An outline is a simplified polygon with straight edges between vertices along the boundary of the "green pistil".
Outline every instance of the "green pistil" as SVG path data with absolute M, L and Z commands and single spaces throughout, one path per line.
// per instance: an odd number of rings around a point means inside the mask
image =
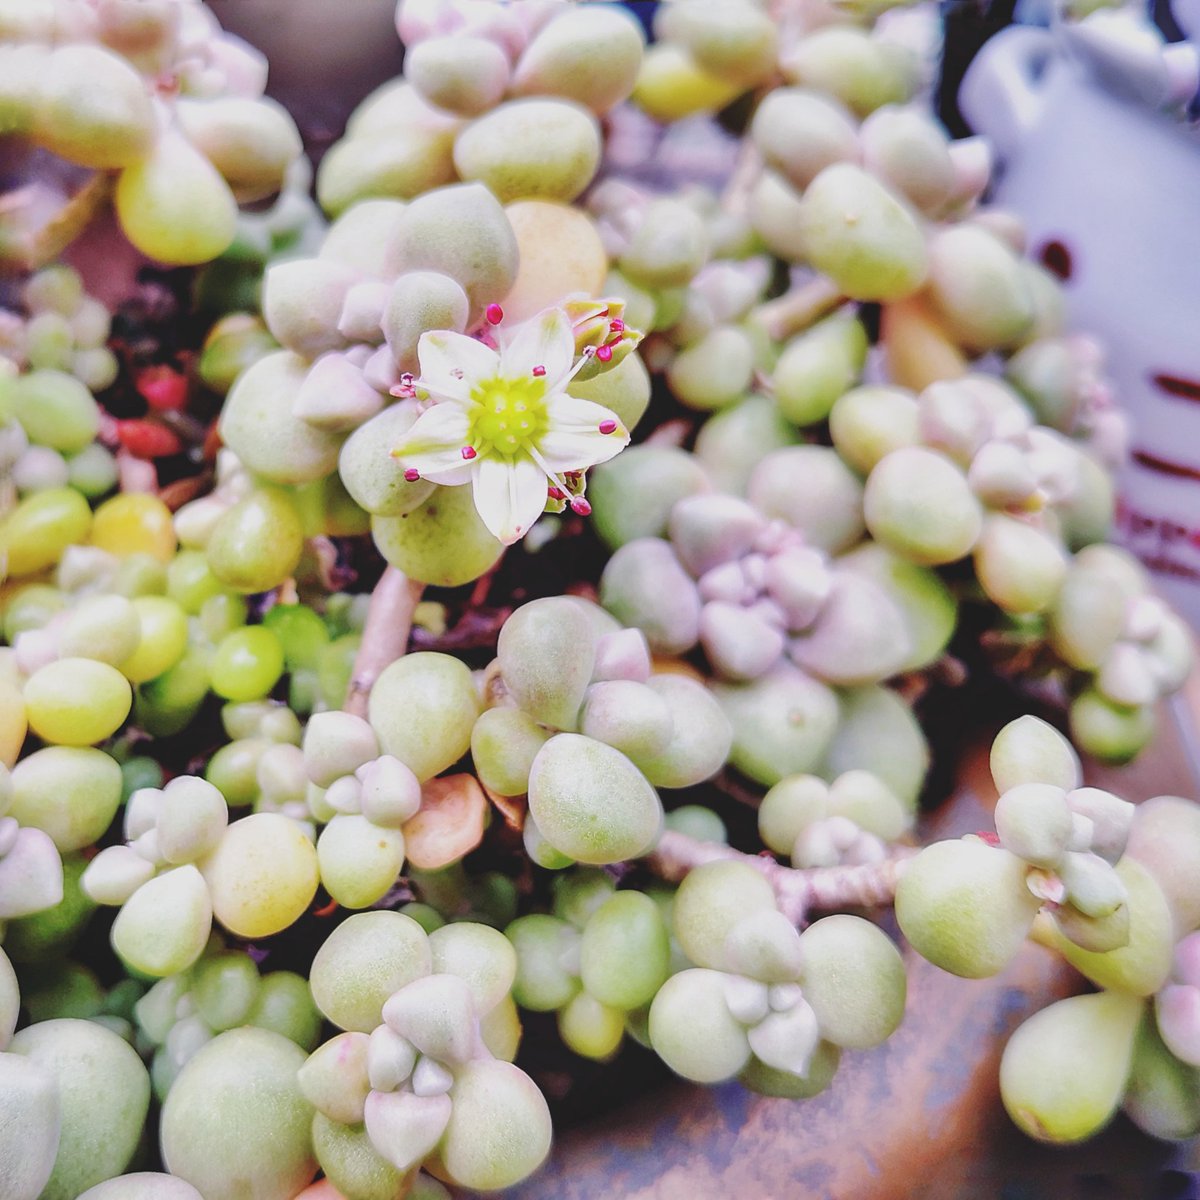
M 544 398 L 545 384 L 541 378 L 532 377 L 527 379 L 494 378 L 478 385 L 471 393 L 471 399 L 475 402 L 469 416 L 469 444 L 480 456 L 490 454 L 510 459 L 528 457 L 531 449 L 535 449 L 548 430 L 549 421 Z

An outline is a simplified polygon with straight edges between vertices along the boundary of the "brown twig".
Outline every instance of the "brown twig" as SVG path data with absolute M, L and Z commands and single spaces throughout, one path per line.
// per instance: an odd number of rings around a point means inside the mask
M 890 903 L 905 862 L 917 851 L 913 847 L 897 846 L 892 848 L 892 856 L 878 863 L 820 868 L 796 869 L 782 866 L 772 857 L 745 854 L 721 843 L 706 842 L 675 831 L 668 830 L 647 862 L 654 873 L 671 882 L 679 882 L 693 869 L 711 862 L 730 860 L 745 862 L 763 874 L 774 887 L 780 910 L 795 924 L 803 926 L 811 909 L 826 911 L 849 907 L 870 907 Z
M 846 298 L 842 291 L 830 280 L 821 275 L 804 284 L 793 288 L 777 298 L 761 305 L 754 311 L 754 317 L 773 340 L 781 341 L 807 328 L 820 318 L 844 302 Z
M 354 715 L 365 716 L 371 688 L 384 669 L 406 653 L 415 609 L 421 598 L 425 584 L 410 579 L 397 568 L 390 566 L 385 569 L 372 593 L 361 643 L 354 665 L 343 708 Z

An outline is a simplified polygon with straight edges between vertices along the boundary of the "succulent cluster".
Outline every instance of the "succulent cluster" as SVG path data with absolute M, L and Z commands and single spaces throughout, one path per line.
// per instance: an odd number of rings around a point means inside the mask
M 129 798 L 125 812 L 126 845 L 110 845 L 90 862 L 80 883 L 85 894 L 95 903 L 121 906 L 110 937 L 120 959 L 147 977 L 173 976 L 191 967 L 207 947 L 214 917 L 229 931 L 246 939 L 267 937 L 291 925 L 307 908 L 316 892 L 319 877 L 317 856 L 306 831 L 279 813 L 258 812 L 229 823 L 225 799 L 213 785 L 197 777 L 179 776 L 161 789 L 140 789 Z
M 931 844 L 907 864 L 896 890 L 896 917 L 906 938 L 916 951 L 944 969 L 972 979 L 1001 972 L 1029 935 L 1054 949 L 1102 991 L 1058 1002 L 1027 1020 L 1004 1049 L 1000 1088 L 1010 1115 L 1030 1135 L 1052 1142 L 1081 1141 L 1106 1124 L 1123 1100 L 1133 1120 L 1157 1136 L 1192 1136 L 1200 1127 L 1196 1043 L 1200 1027 L 1193 989 L 1195 931 L 1200 912 L 1193 883 L 1184 880 L 1200 849 L 1200 825 L 1194 803 L 1164 796 L 1134 806 L 1101 789 L 1080 786 L 1080 762 L 1067 739 L 1037 718 L 1024 717 L 1004 728 L 992 746 L 991 768 L 998 792 L 994 834 Z M 1064 1093 L 1058 1082 L 1068 1075 L 1083 1084 Z
M 500 631 L 496 664 L 502 701 L 479 716 L 471 732 L 471 752 L 483 784 L 504 796 L 529 795 L 524 839 L 532 858 L 545 866 L 612 863 L 643 854 L 653 847 L 663 824 L 663 807 L 655 788 L 687 788 L 718 772 L 730 750 L 731 730 L 710 692 L 699 682 L 679 672 L 654 673 L 645 638 L 636 630 L 623 629 L 593 604 L 569 597 L 554 597 L 532 602 L 515 611 Z
M 261 973 L 251 956 L 243 950 L 222 950 L 219 943 L 210 944 L 204 955 L 186 971 L 160 979 L 135 1001 L 130 1012 L 139 1051 L 151 1053 L 150 1072 L 154 1095 L 163 1102 L 180 1072 L 197 1052 L 219 1034 L 230 1029 L 246 1026 L 271 1030 L 286 1037 L 308 1052 L 315 1047 L 321 1027 L 320 1015 L 314 1006 L 307 979 L 294 972 L 280 970 Z
M 689 872 L 672 903 L 672 929 L 686 957 L 696 965 L 673 974 L 656 994 L 648 1015 L 649 1043 L 676 1073 L 698 1082 L 713 1083 L 737 1076 L 751 1089 L 769 1095 L 803 1098 L 821 1092 L 834 1078 L 842 1049 L 865 1049 L 885 1041 L 900 1024 L 905 1006 L 906 978 L 900 954 L 887 935 L 862 918 L 842 914 L 816 921 L 802 933 L 779 911 L 772 887 L 751 865 L 734 861 L 708 863 Z
M 266 64 L 191 0 L 0 0 L 0 129 L 77 166 L 82 198 L 59 223 L 72 236 L 113 178 L 118 219 L 133 244 L 162 264 L 206 263 L 171 329 L 148 314 L 167 292 L 152 271 L 117 321 L 67 265 L 43 266 L 11 289 L 0 333 L 0 1193 L 20 1200 L 445 1200 L 444 1183 L 483 1192 L 518 1184 L 550 1151 L 551 1123 L 538 1066 L 517 1066 L 524 1012 L 553 1014 L 568 1052 L 608 1064 L 633 1040 L 685 1079 L 803 1100 L 831 1085 L 842 1051 L 876 1047 L 897 1029 L 906 1004 L 906 966 L 887 928 L 858 915 L 891 902 L 911 951 L 970 979 L 1001 972 L 1029 939 L 1050 947 L 1098 988 L 1032 1016 L 1005 1049 L 1000 1090 L 1018 1126 L 1054 1143 L 1089 1137 L 1121 1106 L 1153 1135 L 1186 1138 L 1200 1129 L 1200 806 L 1165 795 L 1136 806 L 1092 786 L 1067 739 L 1031 716 L 1004 728 L 992 749 L 996 830 L 919 849 L 911 843 L 931 755 L 913 700 L 995 670 L 1060 702 L 1076 745 L 1118 763 L 1150 741 L 1157 705 L 1191 670 L 1191 637 L 1128 553 L 1105 544 L 1125 430 L 1094 341 L 1064 328 L 1059 283 L 1025 256 L 1020 223 L 984 204 L 990 156 L 978 139 L 952 141 L 925 110 L 925 19 L 867 0 L 830 7 L 696 0 L 659 5 L 651 44 L 620 6 L 540 0 L 401 0 L 405 75 L 368 96 L 312 177 L 290 117 L 262 95 Z M 627 171 L 632 143 L 675 121 L 722 154 L 716 111 L 741 148 L 691 184 L 668 133 L 655 170 Z M 30 259 L 28 239 L 0 212 L 2 255 Z M 162 1105 L 157 1141 L 140 1150 L 151 1103 Z
M 518 957 L 512 997 L 521 1007 L 533 1012 L 556 1012 L 559 1033 L 567 1047 L 580 1056 L 604 1061 L 617 1054 L 627 1031 L 644 1042 L 647 1007 L 676 966 L 679 950 L 673 946 L 662 896 L 627 889 L 618 893 L 612 880 L 602 872 L 581 869 L 560 875 L 555 881 L 552 913 L 527 913 L 514 921 L 504 930 Z
M 235 235 L 238 204 L 274 195 L 301 149 L 300 136 L 288 112 L 265 96 L 267 60 L 244 41 L 223 32 L 209 9 L 197 0 L 156 0 L 148 5 L 109 0 L 93 3 L 52 0 L 27 5 L 16 0 L 0 13 L 0 54 L 7 83 L 3 99 L 3 129 L 67 161 L 98 173 L 115 173 L 114 206 L 123 231 L 140 251 L 164 263 L 203 263 L 227 250 Z M 22 257 L 21 229 L 4 229 L 5 258 Z
M 516 972 L 516 954 L 505 936 L 485 926 L 465 922 L 447 925 L 427 935 L 419 924 L 401 913 L 379 912 L 350 917 L 325 941 L 312 967 L 311 985 L 317 1006 L 343 1032 L 314 1051 L 298 1073 L 299 1087 L 315 1109 L 312 1128 L 314 1152 L 327 1176 L 349 1196 L 400 1190 L 405 1174 L 426 1160 L 437 1174 L 467 1187 L 489 1190 L 508 1186 L 529 1174 L 549 1152 L 551 1129 L 547 1104 L 531 1078 L 512 1063 L 520 1030 L 509 995 Z

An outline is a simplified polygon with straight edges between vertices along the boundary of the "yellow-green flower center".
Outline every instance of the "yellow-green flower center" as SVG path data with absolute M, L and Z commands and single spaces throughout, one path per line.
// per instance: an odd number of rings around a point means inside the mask
M 469 445 L 480 455 L 495 455 L 510 459 L 529 456 L 530 449 L 535 448 L 548 430 L 549 418 L 545 401 L 545 381 L 537 377 L 511 379 L 498 377 L 480 383 L 472 390 L 471 398 L 474 403 L 469 415 Z

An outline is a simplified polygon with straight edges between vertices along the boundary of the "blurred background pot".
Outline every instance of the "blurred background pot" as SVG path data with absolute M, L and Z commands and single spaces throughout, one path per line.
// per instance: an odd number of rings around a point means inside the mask
M 1132 456 L 1121 477 L 1120 536 L 1155 573 L 1162 592 L 1200 628 L 1200 296 L 1195 274 L 1200 257 L 1200 225 L 1195 218 L 1195 198 L 1200 192 L 1200 136 L 1179 111 L 1196 92 L 1196 54 L 1189 42 L 1160 48 L 1147 24 L 1144 43 L 1109 20 L 1108 25 L 1089 22 L 1049 30 L 1014 26 L 989 39 L 967 71 L 958 101 L 970 126 L 990 139 L 1001 161 L 995 201 L 1019 214 L 1027 225 L 1031 252 L 1065 280 L 1070 326 L 1094 332 L 1108 350 L 1108 368 L 1133 425 Z

